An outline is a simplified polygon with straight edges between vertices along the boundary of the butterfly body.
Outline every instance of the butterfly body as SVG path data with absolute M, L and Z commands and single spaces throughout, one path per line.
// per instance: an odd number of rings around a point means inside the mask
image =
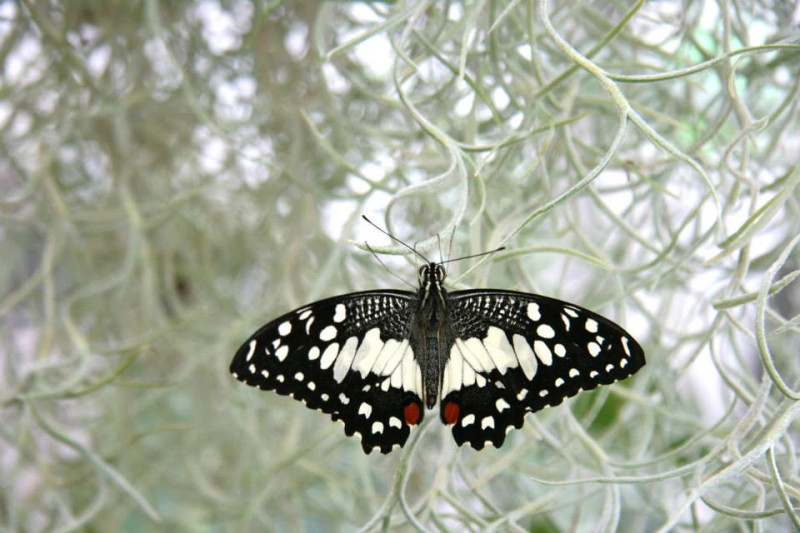
M 417 294 L 418 306 L 417 314 L 412 318 L 414 326 L 411 332 L 410 343 L 415 353 L 419 354 L 424 377 L 423 400 L 428 409 L 434 408 L 438 400 L 438 392 L 441 386 L 442 374 L 450 348 L 453 344 L 454 338 L 448 314 L 447 292 L 443 286 L 444 270 L 439 264 L 431 263 L 421 267 L 419 272 L 420 288 Z
M 471 290 L 448 292 L 444 287 L 445 271 L 440 263 L 428 263 L 419 269 L 419 290 L 415 292 L 393 290 L 357 292 L 322 300 L 287 313 L 262 327 L 237 351 L 230 366 L 234 376 L 248 385 L 289 395 L 344 422 L 346 435 L 358 435 L 367 454 L 375 447 L 385 454 L 406 442 L 411 427 L 422 422 L 424 406 L 431 410 L 439 402 L 441 422 L 451 426 L 456 442 L 481 450 L 487 442 L 499 447 L 510 429 L 522 427 L 525 413 L 561 403 L 565 397 L 630 376 L 645 364 L 643 351 L 636 341 L 616 324 L 592 312 L 569 303 L 534 294 L 495 290 Z

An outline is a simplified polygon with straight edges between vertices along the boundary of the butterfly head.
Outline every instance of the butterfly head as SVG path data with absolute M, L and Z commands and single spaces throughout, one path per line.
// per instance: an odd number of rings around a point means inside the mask
M 439 263 L 429 262 L 431 263 L 423 264 L 419 269 L 419 283 L 421 288 L 430 289 L 431 286 L 441 286 L 446 276 L 446 272 L 443 266 Z
M 445 317 L 445 291 L 443 284 L 446 274 L 444 267 L 439 263 L 430 262 L 421 266 L 419 270 L 419 281 L 420 307 L 422 314 L 429 324 L 436 324 Z

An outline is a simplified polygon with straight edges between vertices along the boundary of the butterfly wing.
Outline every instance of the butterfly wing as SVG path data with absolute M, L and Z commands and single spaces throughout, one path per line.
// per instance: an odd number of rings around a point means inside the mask
M 510 428 L 521 428 L 525 413 L 556 405 L 583 390 L 588 390 L 629 377 L 645 365 L 644 352 L 637 342 L 618 325 L 595 313 L 570 303 L 538 295 L 510 291 L 468 290 L 450 293 L 448 298 L 451 326 L 456 339 L 443 372 L 443 385 L 440 396 L 442 421 L 453 421 L 453 435 L 459 445 L 468 441 L 473 448 L 482 449 L 487 442 L 499 448 Z M 456 421 L 452 413 L 459 413 Z
M 322 300 L 289 312 L 263 326 L 242 345 L 231 362 L 230 370 L 235 378 L 251 386 L 290 396 L 343 422 L 346 434 L 359 436 L 366 453 L 377 447 L 384 453 L 404 444 L 409 434 L 409 424 L 419 423 L 423 413 L 421 399 L 421 373 L 409 341 L 409 330 L 416 307 L 416 294 L 404 291 L 365 291 Z

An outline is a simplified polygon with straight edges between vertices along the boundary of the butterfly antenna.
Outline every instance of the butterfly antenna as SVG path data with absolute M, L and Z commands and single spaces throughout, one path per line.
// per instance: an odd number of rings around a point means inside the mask
M 504 246 L 502 246 L 492 250 L 470 255 L 447 260 L 440 263 L 442 265 L 453 262 L 468 259 L 470 259 L 487 255 L 497 253 L 507 248 Z
M 396 237 L 391 234 L 374 223 L 367 217 L 363 214 L 362 217 L 365 221 L 396 242 L 400 244 L 413 252 L 417 256 L 424 260 L 427 263 L 431 263 L 422 253 L 418 251 L 413 247 Z
M 415 254 L 415 267 L 418 267 L 417 261 L 419 257 L 422 257 L 424 261 L 428 262 L 427 260 L 417 249 L 418 242 L 416 241 L 415 241 L 412 247 L 413 250 Z
M 386 271 L 401 282 L 415 290 L 417 287 L 402 278 L 395 273 L 383 262 L 379 256 L 369 245 L 365 240 L 365 246 Z
M 452 250 L 456 228 L 454 225 L 451 235 L 450 240 L 448 247 L 447 261 L 445 262 L 449 262 L 452 256 Z

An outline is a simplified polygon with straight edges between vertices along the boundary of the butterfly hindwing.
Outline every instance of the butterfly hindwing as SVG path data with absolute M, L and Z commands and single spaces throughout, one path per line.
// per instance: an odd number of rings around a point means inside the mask
M 396 445 L 403 446 L 409 434 L 409 423 L 417 423 L 422 419 L 420 371 L 409 340 L 411 315 L 415 310 L 416 294 L 404 291 L 367 291 L 326 299 L 294 310 L 266 324 L 248 339 L 236 353 L 230 367 L 231 373 L 239 380 L 251 386 L 290 396 L 343 422 L 347 435 L 358 434 L 367 453 L 376 447 L 386 454 Z
M 509 429 L 522 427 L 524 414 L 558 404 L 582 390 L 587 390 L 628 377 L 644 365 L 644 354 L 637 342 L 620 327 L 602 316 L 569 303 L 537 295 L 510 291 L 480 290 L 450 292 L 448 298 L 451 326 L 456 340 L 444 370 L 441 397 L 442 420 L 453 425 L 453 435 L 459 445 L 468 441 L 473 448 L 480 449 L 488 442 L 499 448 Z

